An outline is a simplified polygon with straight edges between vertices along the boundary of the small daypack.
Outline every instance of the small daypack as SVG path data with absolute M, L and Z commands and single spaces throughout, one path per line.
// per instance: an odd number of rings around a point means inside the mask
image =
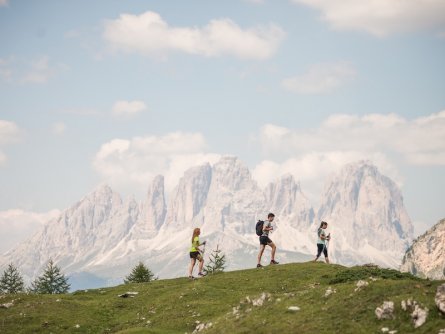
M 256 224 L 256 233 L 259 237 L 260 236 L 263 234 L 263 229 L 264 221 L 260 220 L 258 220 L 258 222 Z

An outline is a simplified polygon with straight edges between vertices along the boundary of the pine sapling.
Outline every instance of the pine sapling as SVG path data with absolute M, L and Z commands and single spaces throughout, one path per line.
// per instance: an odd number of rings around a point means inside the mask
M 149 282 L 155 279 L 154 275 L 148 267 L 147 267 L 140 261 L 132 270 L 132 272 L 128 275 L 124 281 L 125 284 L 132 283 L 140 283 Z
M 22 276 L 16 267 L 12 263 L 7 266 L 9 267 L 3 272 L 2 278 L 1 276 L 0 281 L 0 292 L 6 294 L 14 294 L 24 292 L 24 281 Z
M 62 274 L 59 267 L 55 265 L 51 258 L 45 269 L 43 274 L 34 281 L 31 286 L 30 292 L 41 294 L 60 294 L 69 292 L 70 285 L 68 282 L 68 278 L 66 278 L 64 274 Z
M 209 258 L 209 262 L 204 269 L 207 274 L 212 274 L 220 272 L 223 272 L 225 268 L 225 263 L 226 261 L 225 256 L 219 248 L 218 244 L 216 250 L 212 251 L 212 252 Z

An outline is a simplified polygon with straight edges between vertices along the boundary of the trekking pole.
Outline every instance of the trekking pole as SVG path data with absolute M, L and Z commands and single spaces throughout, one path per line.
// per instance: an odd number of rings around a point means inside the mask
M 204 259 L 204 255 L 206 246 L 206 240 L 203 244 L 203 248 L 201 252 L 201 255 Z

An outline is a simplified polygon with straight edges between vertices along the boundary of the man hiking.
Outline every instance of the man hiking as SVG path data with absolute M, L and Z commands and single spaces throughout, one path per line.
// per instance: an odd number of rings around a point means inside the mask
M 318 230 L 317 235 L 318 233 L 317 248 L 317 254 L 314 260 L 314 262 L 316 262 L 320 256 L 323 251 L 323 255 L 324 253 L 326 263 L 330 264 L 328 256 L 327 242 L 330 240 L 330 233 L 326 235 L 326 230 L 328 223 L 324 221 L 322 221 Z
M 275 215 L 273 213 L 269 213 L 267 219 L 263 224 L 262 230 L 262 234 L 259 238 L 260 244 L 260 250 L 258 256 L 257 268 L 259 268 L 263 267 L 261 264 L 261 259 L 266 245 L 271 247 L 272 248 L 271 259 L 270 264 L 272 265 L 280 263 L 276 261 L 275 262 L 275 258 L 276 246 L 269 237 L 269 232 L 273 230 L 273 226 L 271 224 L 274 219 Z
M 205 240 L 204 242 L 200 244 L 199 239 L 200 232 L 200 228 L 196 228 L 193 230 L 192 241 L 192 245 L 190 249 L 190 258 L 189 273 L 189 277 L 190 279 L 194 279 L 194 278 L 192 274 L 197 259 L 199 261 L 198 274 L 199 277 L 202 277 L 206 275 L 202 272 L 204 261 L 203 257 L 199 248 L 199 246 L 204 245 L 206 244 Z

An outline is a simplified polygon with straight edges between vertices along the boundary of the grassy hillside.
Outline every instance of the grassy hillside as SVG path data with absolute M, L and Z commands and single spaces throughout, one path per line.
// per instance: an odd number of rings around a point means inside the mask
M 440 315 L 434 303 L 435 288 L 444 281 L 421 280 L 399 272 L 366 267 L 349 268 L 321 263 L 299 263 L 223 273 L 193 281 L 186 278 L 156 281 L 144 284 L 132 284 L 100 289 L 76 292 L 64 295 L 17 295 L 0 297 L 0 305 L 14 300 L 14 307 L 0 309 L 0 333 L 192 333 L 198 323 L 213 323 L 211 327 L 201 333 L 380 333 L 383 327 L 403 333 L 438 333 L 441 328 L 445 328 L 445 317 Z M 409 313 L 401 310 L 400 301 L 412 298 L 430 309 L 426 324 L 414 330 Z M 395 301 L 394 320 L 377 320 L 373 310 L 387 300 Z M 270 294 L 262 306 L 254 306 L 245 299 L 248 295 L 251 301 L 261 296 L 263 291 Z M 370 284 L 355 292 L 358 279 L 365 279 Z M 134 298 L 121 298 L 117 296 L 128 291 L 139 292 Z M 293 312 L 288 310 L 288 306 L 298 306 L 301 310 Z M 325 298 L 328 287 L 335 292 Z M 378 280 L 368 279 L 371 275 Z

